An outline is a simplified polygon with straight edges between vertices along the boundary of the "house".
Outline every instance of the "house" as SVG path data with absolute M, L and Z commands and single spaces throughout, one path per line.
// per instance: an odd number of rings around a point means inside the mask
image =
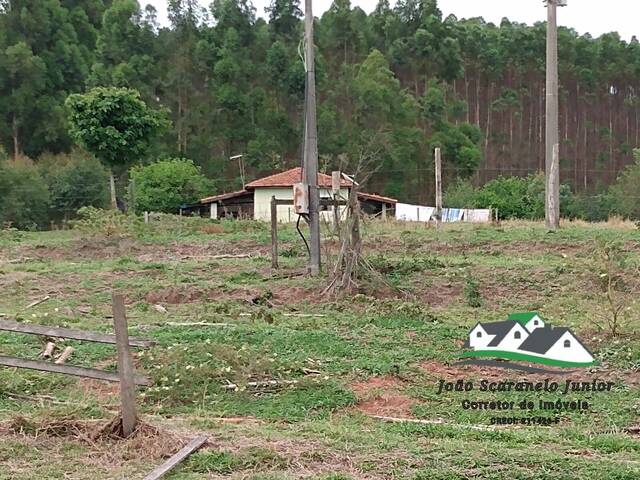
M 293 200 L 293 186 L 303 180 L 303 170 L 300 166 L 292 169 L 255 180 L 245 185 L 244 189 L 237 191 L 204 198 L 198 204 L 185 207 L 182 211 L 188 211 L 212 218 L 251 218 L 270 222 L 271 197 L 275 196 L 279 200 Z M 358 199 L 362 209 L 366 214 L 385 216 L 395 207 L 396 199 L 368 193 L 358 192 Z M 332 199 L 332 180 L 331 176 L 318 172 L 318 183 L 321 199 Z M 292 205 L 277 205 L 277 216 L 279 222 L 294 222 L 297 218 Z M 340 196 L 347 199 L 355 182 L 349 177 L 342 175 L 340 182 Z M 333 206 L 324 208 L 320 215 L 330 222 L 333 217 Z
M 594 357 L 588 349 L 568 327 L 556 327 L 546 324 L 541 315 L 536 312 L 510 314 L 507 321 L 484 323 L 478 323 L 470 330 L 468 340 L 464 345 L 478 352 L 507 352 L 530 357 L 538 357 L 549 360 L 583 364 L 594 363 Z
M 524 339 L 528 337 L 529 331 L 517 321 L 511 320 L 496 322 L 482 324 L 478 323 L 471 331 L 469 337 L 469 345 L 475 349 L 511 351 L 517 349 Z
M 545 322 L 541 315 L 536 312 L 528 312 L 524 313 L 513 313 L 508 316 L 508 320 L 513 320 L 518 322 L 521 324 L 530 332 L 537 328 L 541 328 L 545 326 Z

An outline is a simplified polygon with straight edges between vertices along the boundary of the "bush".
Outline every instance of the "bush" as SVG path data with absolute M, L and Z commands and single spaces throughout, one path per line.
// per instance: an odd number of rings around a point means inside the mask
M 473 186 L 469 180 L 456 179 L 452 185 L 446 190 L 443 196 L 443 202 L 446 207 L 451 208 L 465 208 L 467 209 L 476 208 L 477 204 L 478 190 Z
M 87 235 L 112 236 L 120 236 L 133 234 L 143 225 L 142 221 L 135 216 L 124 214 L 118 210 L 111 209 L 105 210 L 89 206 L 80 208 L 77 213 L 79 219 L 71 223 L 72 227 Z
M 616 184 L 611 186 L 609 190 L 611 205 L 613 212 L 627 219 L 640 220 L 640 149 L 635 149 L 634 154 L 636 160 L 634 164 L 627 167 L 620 175 Z
M 0 164 L 0 223 L 8 224 L 22 230 L 31 230 L 43 227 L 47 223 L 49 206 L 49 194 L 46 183 L 37 168 L 27 159 L 23 159 L 13 162 L 4 162 Z
M 80 150 L 76 150 L 68 154 L 61 154 L 53 156 L 44 156 L 39 159 L 38 166 L 48 184 L 50 194 L 51 218 L 58 220 L 71 218 L 81 208 L 87 206 L 98 208 L 107 208 L 109 204 L 109 173 L 99 161 L 90 155 Z
M 134 203 L 133 210 L 137 212 L 148 211 L 171 213 L 177 212 L 182 204 L 194 203 L 205 196 L 210 192 L 210 182 L 201 172 L 200 167 L 195 165 L 190 159 L 167 159 L 145 166 L 135 166 L 130 171 L 131 180 L 135 190 L 133 195 L 130 194 L 130 204 Z

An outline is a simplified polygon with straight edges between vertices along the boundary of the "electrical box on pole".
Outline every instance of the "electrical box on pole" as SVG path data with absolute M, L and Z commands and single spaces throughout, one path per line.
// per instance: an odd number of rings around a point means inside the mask
M 293 185 L 293 200 L 294 212 L 300 215 L 309 213 L 309 186 L 305 183 L 301 182 Z

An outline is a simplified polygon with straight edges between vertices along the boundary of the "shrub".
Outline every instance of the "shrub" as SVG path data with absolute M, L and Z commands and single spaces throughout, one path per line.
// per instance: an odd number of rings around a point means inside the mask
M 119 210 L 107 209 L 109 210 L 98 209 L 94 207 L 82 207 L 77 213 L 79 219 L 72 222 L 73 228 L 78 230 L 87 235 L 114 236 L 119 236 L 131 234 L 143 225 L 140 219 L 133 216 L 121 213 Z
M 49 205 L 49 195 L 46 183 L 37 168 L 27 159 L 21 159 L 17 161 L 0 164 L 0 223 L 8 224 L 22 230 L 30 230 L 42 227 L 46 224 Z
M 51 210 L 51 217 L 57 220 L 71 218 L 81 207 L 90 206 L 98 208 L 106 208 L 109 204 L 109 173 L 99 161 L 90 155 L 80 150 L 75 150 L 68 154 L 61 154 L 53 156 L 43 156 L 39 159 L 38 167 L 49 186 Z
M 475 208 L 477 205 L 478 190 L 473 186 L 469 180 L 456 179 L 452 185 L 446 190 L 443 196 L 443 201 L 444 205 L 450 208 Z
M 210 183 L 202 173 L 200 167 L 195 165 L 190 159 L 167 159 L 145 166 L 135 166 L 130 171 L 131 180 L 134 186 L 134 195 L 130 195 L 130 203 L 134 202 L 132 196 L 135 196 L 134 210 L 137 212 L 148 211 L 171 213 L 177 212 L 182 204 L 194 203 L 210 192 Z
M 627 167 L 620 175 L 616 184 L 612 185 L 609 191 L 612 210 L 617 214 L 625 218 L 636 220 L 640 220 L 640 149 L 635 149 L 634 154 L 636 160 L 635 163 Z

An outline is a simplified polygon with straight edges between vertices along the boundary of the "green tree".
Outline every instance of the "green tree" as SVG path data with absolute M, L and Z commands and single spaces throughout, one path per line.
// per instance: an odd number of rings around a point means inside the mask
M 9 224 L 15 228 L 32 230 L 45 225 L 48 217 L 49 201 L 49 194 L 46 183 L 36 167 L 29 159 L 23 158 L 10 163 L 0 164 L 0 224 Z
M 210 193 L 210 183 L 202 173 L 200 167 L 196 166 L 190 159 L 166 159 L 144 166 L 134 166 L 130 172 L 130 177 L 135 186 L 135 210 L 174 213 L 179 209 L 180 205 L 193 203 Z
M 79 144 L 94 155 L 108 168 L 110 173 L 111 201 L 112 208 L 117 208 L 115 185 L 114 170 L 122 170 L 128 165 L 143 158 L 147 151 L 151 140 L 168 124 L 162 112 L 150 109 L 141 99 L 138 91 L 122 88 L 112 88 L 97 87 L 85 94 L 75 94 L 68 97 L 66 104 L 68 109 L 71 135 Z
M 74 216 L 81 207 L 88 206 L 99 208 L 106 208 L 109 204 L 109 190 L 108 186 L 109 174 L 105 168 L 96 158 L 81 150 L 74 150 L 69 154 L 43 155 L 38 162 L 38 169 L 48 186 L 50 196 L 51 218 L 58 220 L 66 220 Z

